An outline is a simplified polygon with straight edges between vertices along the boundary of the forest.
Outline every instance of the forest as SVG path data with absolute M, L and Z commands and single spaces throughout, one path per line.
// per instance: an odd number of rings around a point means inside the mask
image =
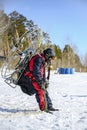
M 13 47 L 14 46 L 20 46 L 20 50 L 22 51 L 28 48 L 34 48 L 32 49 L 40 48 L 40 52 L 41 51 L 46 48 L 49 47 L 53 48 L 54 51 L 56 56 L 52 64 L 52 69 L 56 69 L 60 67 L 68 68 L 66 67 L 74 68 L 78 72 L 87 72 L 87 56 L 84 57 L 84 63 L 83 63 L 75 50 L 70 44 L 66 44 L 63 49 L 63 51 L 60 47 L 59 43 L 52 43 L 50 39 L 51 39 L 48 33 L 44 32 L 39 26 L 40 25 L 35 24 L 33 20 L 29 20 L 24 16 L 16 11 L 11 12 L 9 15 L 5 14 L 3 10 L 0 10 L 0 56 L 6 57 L 8 56 L 10 51 Z M 2 64 L 2 60 L 0 60 L 0 67 Z

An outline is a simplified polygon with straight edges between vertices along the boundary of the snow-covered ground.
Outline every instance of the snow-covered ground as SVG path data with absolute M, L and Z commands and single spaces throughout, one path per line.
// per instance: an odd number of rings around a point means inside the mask
M 38 105 L 34 96 L 29 96 L 23 93 L 18 85 L 15 89 L 8 86 L 0 76 L 0 130 L 87 130 L 87 73 L 79 73 L 63 75 L 56 74 L 53 72 L 51 72 L 50 85 L 49 89 L 49 93 L 55 108 L 59 108 L 61 110 L 57 112 L 54 112 L 54 115 L 43 112 L 39 112 L 39 110 Z M 37 108 L 38 112 L 34 112 Z

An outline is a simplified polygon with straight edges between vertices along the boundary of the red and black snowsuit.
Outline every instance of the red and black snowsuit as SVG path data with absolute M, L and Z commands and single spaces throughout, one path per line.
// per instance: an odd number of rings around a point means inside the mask
M 36 97 L 37 101 L 39 104 L 40 109 L 43 110 L 45 109 L 45 105 L 44 90 L 42 88 L 43 83 L 45 82 L 45 77 L 46 79 L 45 74 L 45 58 L 44 54 L 35 54 L 37 55 L 33 56 L 29 62 L 27 67 L 22 77 L 19 81 L 19 86 L 20 84 L 21 88 L 23 91 L 24 92 L 30 95 L 35 94 L 36 94 Z M 52 107 L 52 103 L 47 91 L 46 92 L 46 96 L 48 108 Z

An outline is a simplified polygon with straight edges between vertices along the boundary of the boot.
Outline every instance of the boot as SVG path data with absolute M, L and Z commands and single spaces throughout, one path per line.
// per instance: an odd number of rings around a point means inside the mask
M 59 109 L 56 109 L 52 107 L 51 107 L 47 109 L 49 110 L 47 111 L 59 111 Z

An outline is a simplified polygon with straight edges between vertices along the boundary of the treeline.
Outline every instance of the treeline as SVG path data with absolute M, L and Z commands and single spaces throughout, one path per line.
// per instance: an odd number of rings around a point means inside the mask
M 55 61 L 53 63 L 53 69 L 55 69 L 59 67 L 73 67 L 77 70 L 75 71 L 87 71 L 87 68 L 83 65 L 82 64 L 78 55 L 75 53 L 73 48 L 69 45 L 65 45 L 64 49 L 62 51 L 61 49 L 58 44 L 59 43 L 54 44 L 51 42 L 49 34 L 45 32 L 43 32 L 39 26 L 35 24 L 33 20 L 29 20 L 24 16 L 15 11 L 9 14 L 10 15 L 5 14 L 3 10 L 0 10 L 0 55 L 5 57 L 8 56 L 9 52 L 13 47 L 14 45 L 16 46 L 20 46 L 20 49 L 23 50 L 30 47 L 32 48 L 36 48 L 40 47 L 41 49 L 42 50 L 48 47 L 52 47 L 54 49 L 56 56 Z

